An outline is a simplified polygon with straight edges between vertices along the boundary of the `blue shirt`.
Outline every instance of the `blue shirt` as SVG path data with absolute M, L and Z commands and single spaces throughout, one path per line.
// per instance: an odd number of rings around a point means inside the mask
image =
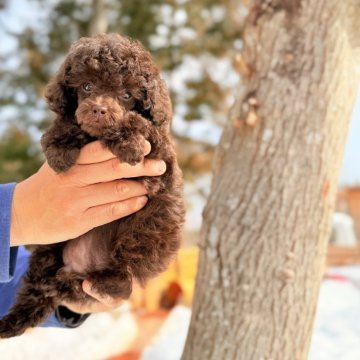
M 21 284 L 21 280 L 26 271 L 28 266 L 29 252 L 23 247 L 10 247 L 10 230 L 11 212 L 13 192 L 16 184 L 12 183 L 10 184 L 0 184 L 0 317 L 3 317 L 9 310 L 15 300 L 16 292 Z M 48 327 L 65 327 L 63 323 L 59 322 L 53 313 L 41 326 Z

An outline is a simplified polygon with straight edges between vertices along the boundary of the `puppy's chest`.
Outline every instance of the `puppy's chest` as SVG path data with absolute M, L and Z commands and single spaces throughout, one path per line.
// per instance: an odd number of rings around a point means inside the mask
M 109 256 L 111 244 L 111 237 L 102 235 L 96 230 L 92 230 L 77 238 L 69 241 L 66 243 L 63 249 L 63 256 L 64 270 L 68 272 L 85 273 L 90 270 L 95 270 L 106 266 Z

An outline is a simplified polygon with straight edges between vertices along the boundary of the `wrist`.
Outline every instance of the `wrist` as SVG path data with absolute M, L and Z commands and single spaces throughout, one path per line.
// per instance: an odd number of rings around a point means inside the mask
M 17 191 L 19 183 L 15 187 L 13 197 L 11 209 L 11 213 L 10 234 L 10 247 L 18 246 L 22 245 L 20 239 L 21 239 L 19 222 L 16 208 L 17 208 L 16 204 L 15 195 Z
M 28 200 L 22 190 L 23 188 L 23 182 L 16 184 L 14 191 L 11 209 L 10 237 L 10 247 L 25 245 L 30 245 L 32 242 L 27 241 L 29 234 L 24 234 L 22 228 L 23 230 L 23 225 L 24 221 L 23 216 L 24 211 L 23 210 L 23 206 Z

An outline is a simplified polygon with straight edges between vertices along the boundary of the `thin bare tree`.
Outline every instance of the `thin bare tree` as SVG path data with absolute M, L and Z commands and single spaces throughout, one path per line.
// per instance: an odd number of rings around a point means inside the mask
M 89 35 L 95 35 L 100 33 L 104 33 L 107 31 L 108 27 L 108 22 L 106 14 L 106 0 L 93 0 L 92 3 L 93 12 L 93 16 L 92 16 L 89 28 Z

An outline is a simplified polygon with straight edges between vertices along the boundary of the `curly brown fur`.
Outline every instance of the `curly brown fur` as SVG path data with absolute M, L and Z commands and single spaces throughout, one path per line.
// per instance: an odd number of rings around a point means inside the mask
M 93 300 L 81 290 L 84 278 L 90 280 L 94 289 L 99 293 L 126 299 L 131 293 L 134 279 L 141 283 L 165 270 L 180 245 L 180 232 L 184 217 L 181 173 L 177 164 L 173 145 L 169 135 L 169 125 L 172 115 L 168 92 L 150 55 L 139 43 L 116 34 L 111 34 L 81 39 L 72 45 L 68 55 L 57 74 L 47 87 L 46 96 L 50 109 L 57 114 L 56 119 L 41 141 L 48 163 L 57 172 L 64 172 L 75 163 L 80 149 L 86 144 L 97 139 L 110 148 L 121 161 L 134 164 L 142 160 L 142 136 L 151 143 L 152 151 L 146 158 L 163 159 L 167 166 L 166 173 L 159 177 L 140 178 L 149 191 L 149 200 L 146 206 L 136 213 L 103 226 L 98 227 L 79 237 L 63 243 L 37 247 L 31 256 L 29 268 L 13 308 L 0 322 L 0 337 L 10 337 L 22 334 L 27 328 L 40 324 L 63 300 L 86 303 Z M 73 254 L 84 252 L 83 261 L 79 262 Z

